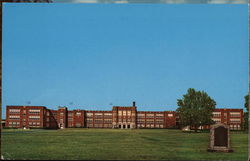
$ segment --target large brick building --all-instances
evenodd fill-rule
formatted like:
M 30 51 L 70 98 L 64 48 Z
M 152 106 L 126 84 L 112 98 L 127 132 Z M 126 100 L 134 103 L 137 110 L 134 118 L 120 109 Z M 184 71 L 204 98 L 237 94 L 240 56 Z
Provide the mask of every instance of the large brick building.
M 178 117 L 175 111 L 138 111 L 134 101 L 133 105 L 128 107 L 118 106 L 113 106 L 112 111 L 101 111 L 79 110 L 74 110 L 70 111 L 65 107 L 59 107 L 58 110 L 50 110 L 43 106 L 7 106 L 6 115 L 6 127 L 23 128 L 68 128 L 72 127 L 87 128 L 119 128 L 123 129 L 140 128 L 172 128 L 177 126 L 178 122 Z M 213 117 L 212 119 L 216 122 L 220 122 L 228 124 L 233 129 L 240 130 L 242 125 L 243 119 L 243 109 L 215 109 L 213 113 Z M 202 127 L 205 128 L 210 128 L 208 127 Z

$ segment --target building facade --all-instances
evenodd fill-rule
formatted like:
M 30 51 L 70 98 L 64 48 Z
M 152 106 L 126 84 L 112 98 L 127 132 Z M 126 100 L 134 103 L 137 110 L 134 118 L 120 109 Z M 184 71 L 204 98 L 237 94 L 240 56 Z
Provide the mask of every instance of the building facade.
M 244 116 L 243 111 L 242 109 L 216 109 L 213 111 L 213 115 L 212 120 L 216 122 L 217 123 L 222 123 L 226 124 L 230 126 L 230 129 L 237 130 L 241 130 L 243 128 L 243 124 L 242 126 L 244 120 L 243 117 Z
M 113 106 L 112 111 L 76 110 L 68 110 L 67 107 L 61 107 L 56 110 L 50 110 L 43 106 L 7 106 L 6 113 L 6 127 L 19 128 L 49 128 L 53 129 L 60 128 L 117 128 L 124 129 L 147 128 L 176 128 L 178 125 L 178 114 L 174 111 L 138 111 L 134 101 L 132 106 Z M 239 130 L 241 129 L 243 121 L 243 109 L 215 109 L 213 113 L 213 119 L 216 123 L 218 122 L 228 124 L 232 129 Z M 209 126 L 204 126 L 203 129 L 209 128 Z

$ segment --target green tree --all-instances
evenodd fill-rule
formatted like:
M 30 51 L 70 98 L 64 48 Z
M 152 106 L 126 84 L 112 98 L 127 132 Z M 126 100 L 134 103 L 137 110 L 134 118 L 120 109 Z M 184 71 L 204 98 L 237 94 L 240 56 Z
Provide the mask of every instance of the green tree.
M 187 94 L 183 95 L 183 99 L 178 99 L 177 102 L 178 107 L 177 111 L 179 115 L 180 121 L 181 126 L 190 126 L 195 128 L 195 132 L 196 132 L 199 126 L 206 125 L 210 125 L 214 123 L 212 119 L 212 113 L 215 108 L 216 104 L 216 103 L 213 99 L 209 97 L 207 93 L 203 91 L 197 91 L 192 88 L 187 89 Z
M 245 102 L 244 106 L 245 106 L 247 112 L 244 112 L 244 129 L 247 130 L 248 128 L 249 122 L 248 124 L 249 114 L 249 94 L 244 97 L 245 98 Z

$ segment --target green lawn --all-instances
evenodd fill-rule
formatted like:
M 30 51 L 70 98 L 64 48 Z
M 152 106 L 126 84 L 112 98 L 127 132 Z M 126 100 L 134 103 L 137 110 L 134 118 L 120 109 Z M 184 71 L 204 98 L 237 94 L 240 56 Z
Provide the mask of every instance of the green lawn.
M 103 160 L 152 160 L 204 160 L 241 160 L 246 161 L 248 154 L 248 134 L 243 132 L 231 132 L 232 147 L 235 152 L 231 153 L 212 153 L 206 151 L 209 144 L 209 133 L 184 133 L 179 130 L 159 129 L 137 129 L 133 130 L 107 129 L 74 129 L 52 130 L 20 130 L 4 129 L 2 133 L 2 153 L 5 158 L 14 159 L 52 159 L 67 160 L 71 159 L 90 160 L 90 159 Z

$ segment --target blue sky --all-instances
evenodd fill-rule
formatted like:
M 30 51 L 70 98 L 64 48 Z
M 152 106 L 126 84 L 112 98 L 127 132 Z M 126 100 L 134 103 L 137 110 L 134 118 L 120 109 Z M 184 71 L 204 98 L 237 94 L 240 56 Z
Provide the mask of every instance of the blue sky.
M 59 106 L 66 106 L 70 109 L 111 110 L 112 105 L 130 106 L 136 100 L 138 110 L 176 110 L 177 106 L 176 102 L 190 87 L 207 92 L 217 103 L 217 108 L 244 108 L 244 97 L 248 91 L 248 16 L 247 5 L 199 5 L 133 4 L 4 4 L 3 31 L 3 117 L 5 117 L 5 105 L 42 105 L 55 110 Z

